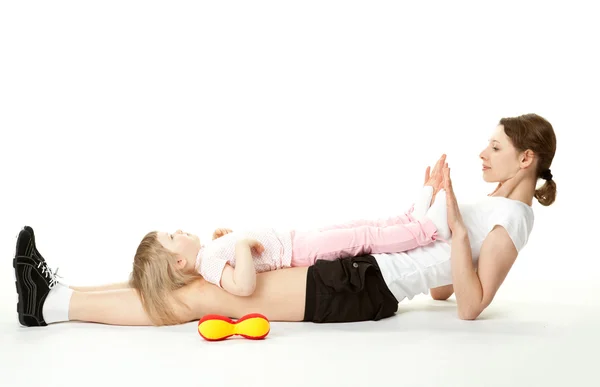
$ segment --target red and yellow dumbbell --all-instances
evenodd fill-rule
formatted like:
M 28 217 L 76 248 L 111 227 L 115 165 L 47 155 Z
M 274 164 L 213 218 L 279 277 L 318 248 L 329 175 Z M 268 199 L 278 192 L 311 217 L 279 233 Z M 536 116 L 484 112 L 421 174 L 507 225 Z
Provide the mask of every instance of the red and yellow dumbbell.
M 270 331 L 270 324 L 267 318 L 261 314 L 256 313 L 246 315 L 235 321 L 225 316 L 210 314 L 203 317 L 198 324 L 198 331 L 201 337 L 209 341 L 218 341 L 223 340 L 235 335 L 238 335 L 248 339 L 257 340 L 264 339 Z

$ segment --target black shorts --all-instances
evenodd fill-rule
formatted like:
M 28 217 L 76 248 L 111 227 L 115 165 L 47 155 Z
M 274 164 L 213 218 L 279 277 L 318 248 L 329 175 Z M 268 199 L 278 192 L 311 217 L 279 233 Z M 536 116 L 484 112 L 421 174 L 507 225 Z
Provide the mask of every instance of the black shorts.
M 343 258 L 331 261 L 319 260 L 313 265 L 308 268 L 304 321 L 319 323 L 348 322 L 379 320 L 394 315 L 398 309 L 398 302 L 385 283 L 375 258 L 371 254 L 357 257 Z

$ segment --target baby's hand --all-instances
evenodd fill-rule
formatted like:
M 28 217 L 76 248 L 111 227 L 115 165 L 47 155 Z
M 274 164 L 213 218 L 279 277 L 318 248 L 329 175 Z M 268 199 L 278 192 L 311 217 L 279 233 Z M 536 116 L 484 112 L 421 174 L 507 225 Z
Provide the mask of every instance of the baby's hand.
M 263 253 L 265 249 L 263 245 L 258 241 L 252 238 L 247 238 L 240 241 L 241 242 L 246 244 L 259 255 Z
M 234 232 L 230 229 L 224 228 L 219 228 L 215 230 L 212 236 L 213 241 L 214 240 L 219 238 L 225 235 Z

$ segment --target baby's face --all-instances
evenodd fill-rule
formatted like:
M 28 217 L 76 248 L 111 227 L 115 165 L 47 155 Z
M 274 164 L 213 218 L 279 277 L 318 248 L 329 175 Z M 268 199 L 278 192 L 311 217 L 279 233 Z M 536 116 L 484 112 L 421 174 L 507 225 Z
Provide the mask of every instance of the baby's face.
M 186 260 L 184 267 L 190 269 L 194 267 L 197 255 L 201 245 L 198 236 L 178 230 L 174 233 L 162 232 L 158 233 L 157 237 L 160 243 L 166 248 L 179 255 Z

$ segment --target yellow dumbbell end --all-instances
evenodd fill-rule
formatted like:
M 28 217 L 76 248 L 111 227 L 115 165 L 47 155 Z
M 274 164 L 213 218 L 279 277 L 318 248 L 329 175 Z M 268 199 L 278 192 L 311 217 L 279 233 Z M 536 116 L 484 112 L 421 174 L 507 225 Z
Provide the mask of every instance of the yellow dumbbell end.
M 198 322 L 198 332 L 203 338 L 209 341 L 218 341 L 226 339 L 234 335 L 238 335 L 248 339 L 258 340 L 266 337 L 270 331 L 270 323 L 266 317 L 257 313 L 253 313 L 244 316 L 236 321 L 224 316 L 218 315 L 206 315 Z

